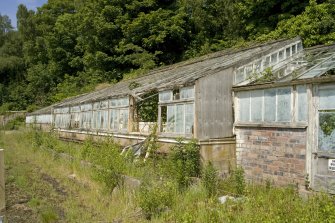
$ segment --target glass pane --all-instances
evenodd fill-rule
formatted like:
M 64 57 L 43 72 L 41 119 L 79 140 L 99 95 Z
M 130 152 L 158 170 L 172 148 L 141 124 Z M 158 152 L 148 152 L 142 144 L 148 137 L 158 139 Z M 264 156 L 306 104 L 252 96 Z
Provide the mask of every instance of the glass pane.
M 250 119 L 250 92 L 240 92 L 238 93 L 239 107 L 239 121 L 244 121 L 248 122 Z
M 265 59 L 263 66 L 263 69 L 269 66 L 270 64 L 270 56 L 267 56 Z
M 243 68 L 239 68 L 236 72 L 235 77 L 235 84 L 239 83 L 243 81 L 244 81 L 244 67 L 241 67 Z
M 95 102 L 93 105 L 93 109 L 99 109 L 100 105 L 100 102 Z
M 252 74 L 253 70 L 253 65 L 249 65 L 245 67 L 245 72 L 246 74 L 245 79 L 248 79 L 251 74 Z
M 93 113 L 92 124 L 92 128 L 96 129 L 97 128 L 96 124 L 97 116 L 97 111 L 94 111 Z
M 101 129 L 101 111 L 97 111 L 96 127 L 97 129 Z
M 71 107 L 71 112 L 79 112 L 80 111 L 80 107 L 78 106 L 73 106 L 75 107 Z
M 264 90 L 264 121 L 272 122 L 276 121 L 276 89 L 268 89 Z
M 308 107 L 307 99 L 307 95 L 306 86 L 299 86 L 297 87 L 298 97 L 298 105 L 297 120 L 300 121 L 307 121 Z
M 92 110 L 92 105 L 90 104 L 84 104 L 86 105 L 81 105 L 81 111 L 87 111 Z
M 296 45 L 293 45 L 292 48 L 292 55 L 296 53 Z
M 107 129 L 108 127 L 107 128 L 108 122 L 108 111 L 104 110 L 106 111 L 101 111 L 100 114 L 101 114 L 100 119 L 100 128 L 103 129 Z
M 181 105 L 176 105 L 176 127 L 175 132 L 179 133 L 183 133 L 184 131 L 184 106 L 183 104 Z
M 121 98 L 114 98 L 110 100 L 110 107 L 122 107 L 129 106 L 129 99 L 128 97 L 125 97 Z
M 159 100 L 160 102 L 171 101 L 172 91 L 162 91 L 164 92 L 159 92 Z
M 286 58 L 290 57 L 291 55 L 291 48 L 289 47 L 287 48 L 286 49 Z
M 168 106 L 167 107 L 167 132 L 175 132 L 175 105 L 170 105 Z
M 275 53 L 271 55 L 271 63 L 273 64 L 277 62 L 277 53 Z
M 181 98 L 182 99 L 194 98 L 194 88 L 193 86 L 191 87 L 183 88 L 180 90 Z
M 100 108 L 103 109 L 107 108 L 108 106 L 108 101 L 102 101 L 100 105 Z
M 282 122 L 289 122 L 291 119 L 291 89 L 289 88 L 282 88 L 277 90 L 277 121 Z
M 302 42 L 300 42 L 297 44 L 297 48 L 298 52 L 302 50 L 303 49 Z
M 319 91 L 319 109 L 335 109 L 335 85 L 333 88 L 321 89 Z
M 260 60 L 259 60 L 255 62 L 254 65 L 254 72 L 259 73 L 261 70 L 261 65 L 262 61 Z
M 128 109 L 121 109 L 120 112 L 120 125 L 119 125 L 121 130 L 127 130 L 128 126 Z
M 186 104 L 185 107 L 185 133 L 189 133 L 187 134 L 193 133 L 194 117 L 194 104 Z
M 284 50 L 280 50 L 282 51 L 279 51 L 279 59 L 280 61 L 284 59 Z
M 118 110 L 114 109 L 113 109 L 111 110 L 110 111 L 110 128 L 113 130 L 118 130 Z
M 262 90 L 258 90 L 256 91 L 252 91 L 251 94 L 251 121 L 262 121 L 262 117 L 263 99 L 263 92 Z
M 335 152 L 335 112 L 320 112 L 319 115 L 319 131 L 318 138 L 319 150 L 324 150 L 332 152 Z

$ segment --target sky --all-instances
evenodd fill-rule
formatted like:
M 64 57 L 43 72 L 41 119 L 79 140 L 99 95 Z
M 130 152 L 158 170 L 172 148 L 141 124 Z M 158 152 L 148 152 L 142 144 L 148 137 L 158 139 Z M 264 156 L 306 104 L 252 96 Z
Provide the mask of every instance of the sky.
M 16 14 L 17 8 L 19 4 L 24 4 L 27 8 L 35 11 L 37 7 L 39 7 L 43 5 L 43 4 L 47 2 L 47 0 L 0 0 L 0 14 L 2 15 L 6 15 L 10 17 L 11 21 L 13 27 L 16 27 L 17 20 L 16 19 Z

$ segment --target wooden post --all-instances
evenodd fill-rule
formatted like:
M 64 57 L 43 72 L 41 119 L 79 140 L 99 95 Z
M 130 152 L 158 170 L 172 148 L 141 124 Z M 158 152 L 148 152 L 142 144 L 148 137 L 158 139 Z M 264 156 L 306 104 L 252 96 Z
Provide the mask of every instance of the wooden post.
M 0 149 L 0 211 L 5 209 L 5 171 L 4 154 L 4 150 L 2 149 Z

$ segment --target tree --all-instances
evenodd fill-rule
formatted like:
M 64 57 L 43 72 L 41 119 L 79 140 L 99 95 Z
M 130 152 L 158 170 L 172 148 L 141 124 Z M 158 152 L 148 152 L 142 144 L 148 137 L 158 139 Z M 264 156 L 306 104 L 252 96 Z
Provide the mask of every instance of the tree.
M 335 39 L 335 5 L 331 1 L 327 1 L 323 3 L 319 4 L 314 0 L 310 0 L 310 5 L 306 7 L 305 11 L 301 14 L 286 20 L 280 21 L 275 31 L 263 36 L 259 39 L 263 40 L 274 39 L 286 37 L 287 38 L 291 38 L 296 36 L 300 36 L 303 40 L 305 46 L 313 46 L 319 44 L 329 44 L 334 43 Z

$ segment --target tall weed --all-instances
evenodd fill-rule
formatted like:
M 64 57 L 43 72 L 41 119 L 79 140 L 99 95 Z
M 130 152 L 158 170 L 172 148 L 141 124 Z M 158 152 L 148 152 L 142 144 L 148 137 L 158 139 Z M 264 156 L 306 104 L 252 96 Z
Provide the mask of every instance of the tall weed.
M 170 159 L 172 161 L 171 166 L 171 170 L 178 184 L 180 189 L 184 189 L 188 187 L 192 181 L 192 177 L 199 177 L 201 172 L 200 155 L 200 149 L 195 140 L 193 140 L 185 144 L 182 139 L 178 139 L 178 143 L 171 148 Z

